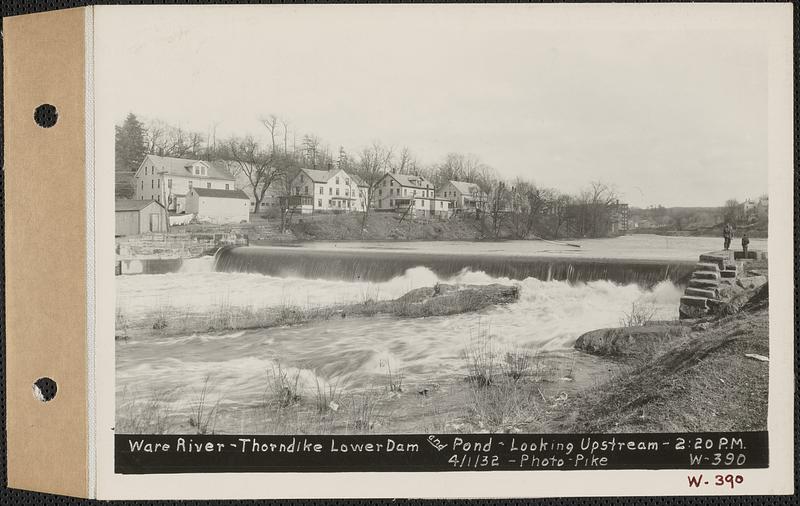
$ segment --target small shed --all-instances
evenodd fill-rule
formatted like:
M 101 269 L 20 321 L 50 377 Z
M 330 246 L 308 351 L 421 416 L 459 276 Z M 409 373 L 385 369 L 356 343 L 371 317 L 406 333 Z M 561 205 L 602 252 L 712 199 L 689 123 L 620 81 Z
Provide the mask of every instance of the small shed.
M 217 223 L 234 223 L 249 222 L 250 198 L 241 190 L 227 190 L 204 188 L 193 188 L 186 196 L 186 213 L 195 214 L 199 220 L 205 220 Z
M 121 199 L 115 201 L 115 236 L 137 235 L 149 232 L 165 232 L 167 215 L 166 211 L 158 202 L 151 200 L 137 200 Z

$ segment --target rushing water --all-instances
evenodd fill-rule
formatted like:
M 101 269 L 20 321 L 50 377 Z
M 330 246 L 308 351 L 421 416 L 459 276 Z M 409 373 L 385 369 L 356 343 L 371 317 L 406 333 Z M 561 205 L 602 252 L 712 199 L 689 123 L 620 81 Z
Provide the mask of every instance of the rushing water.
M 601 281 L 580 284 L 532 279 L 522 280 L 520 301 L 470 314 L 415 319 L 371 318 L 336 319 L 308 325 L 213 334 L 161 337 L 119 343 L 117 349 L 117 386 L 158 385 L 162 388 L 202 385 L 206 377 L 211 378 L 225 401 L 247 405 L 259 400 L 254 394 L 264 392 L 267 374 L 277 362 L 290 371 L 301 370 L 301 388 L 315 389 L 317 379 L 353 388 L 382 384 L 387 368 L 402 369 L 407 385 L 465 375 L 465 365 L 462 354 L 472 339 L 490 333 L 499 350 L 525 349 L 534 352 L 563 352 L 572 347 L 576 338 L 587 330 L 617 325 L 621 316 L 636 302 L 652 305 L 663 318 L 676 318 L 680 290 L 667 280 L 650 289 Z M 161 275 L 118 277 L 118 305 L 124 313 L 149 312 L 163 303 L 203 313 L 218 304 L 238 305 L 315 304 L 358 301 L 363 297 L 394 298 L 415 287 L 433 285 L 438 277 L 426 268 L 411 269 L 402 276 L 383 283 L 358 283 L 271 277 L 258 274 L 235 274 L 204 271 L 199 261 L 185 272 Z M 493 278 L 483 273 L 465 272 L 447 282 L 475 284 L 515 283 L 511 280 Z

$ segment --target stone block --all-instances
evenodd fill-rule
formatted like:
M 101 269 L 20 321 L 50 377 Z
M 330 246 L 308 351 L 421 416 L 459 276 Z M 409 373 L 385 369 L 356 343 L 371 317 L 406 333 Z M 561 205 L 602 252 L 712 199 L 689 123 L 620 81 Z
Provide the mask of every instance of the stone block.
M 688 286 L 693 288 L 710 289 L 717 289 L 719 285 L 719 282 L 714 280 L 694 279 L 690 279 Z
M 683 296 L 680 300 L 680 304 L 682 305 L 696 307 L 706 308 L 708 299 L 704 297 L 690 296 Z
M 691 319 L 703 317 L 708 314 L 708 309 L 702 307 L 692 306 L 681 304 L 679 307 L 679 319 Z
M 726 261 L 733 261 L 734 259 L 733 251 L 729 250 L 727 251 L 721 251 L 705 253 L 700 255 L 699 259 L 700 263 L 712 263 L 717 265 L 722 270 Z
M 720 280 L 720 276 L 719 272 L 703 271 L 696 271 L 691 275 L 693 279 Z
M 750 290 L 759 288 L 764 285 L 768 281 L 766 276 L 751 276 L 747 277 L 742 277 L 737 279 L 736 283 L 739 287 Z
M 734 251 L 734 259 L 750 259 L 755 260 L 759 259 L 760 253 L 759 251 L 749 250 L 745 256 L 743 251 Z
M 701 263 L 703 262 L 696 264 L 695 269 L 695 271 L 702 271 L 719 272 L 719 266 L 715 263 Z
M 717 297 L 717 292 L 716 290 L 696 288 L 688 287 L 685 291 L 685 295 L 691 296 L 704 297 L 709 299 L 713 299 Z
M 737 271 L 733 270 L 726 269 L 720 272 L 720 276 L 723 278 L 735 278 L 736 276 L 736 272 Z

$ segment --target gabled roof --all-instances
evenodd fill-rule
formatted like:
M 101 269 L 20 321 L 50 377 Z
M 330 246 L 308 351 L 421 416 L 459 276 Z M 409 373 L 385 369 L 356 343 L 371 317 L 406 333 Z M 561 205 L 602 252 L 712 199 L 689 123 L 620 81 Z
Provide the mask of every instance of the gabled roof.
M 394 179 L 402 186 L 425 189 L 433 189 L 433 184 L 421 176 L 411 175 L 407 174 L 403 174 L 387 173 Z
M 159 205 L 153 200 L 144 200 L 124 199 L 120 199 L 115 201 L 115 212 L 135 211 L 139 211 L 143 209 L 152 204 Z
M 199 178 L 207 178 L 227 180 L 234 180 L 234 178 L 228 170 L 226 161 L 218 161 L 210 162 L 202 160 L 186 159 L 180 158 L 159 156 L 150 154 L 145 157 L 145 161 L 149 158 L 155 167 L 158 173 L 165 173 L 175 176 L 181 176 Z M 208 168 L 206 176 L 194 175 L 191 170 L 191 166 L 199 162 L 205 164 Z
M 225 190 L 219 189 L 197 188 L 193 188 L 192 191 L 196 192 L 199 196 L 206 197 L 250 200 L 248 196 L 241 190 Z
M 362 180 L 358 175 L 352 174 L 350 176 L 353 181 L 356 185 L 356 186 L 363 187 L 368 187 L 367 183 Z
M 334 171 L 328 171 L 311 169 L 307 169 L 303 168 L 300 172 L 308 176 L 313 182 L 320 183 L 326 183 L 334 175 Z
M 455 187 L 461 194 L 466 195 L 471 195 L 474 193 L 485 194 L 478 184 L 458 181 L 452 181 L 452 180 L 448 182 Z

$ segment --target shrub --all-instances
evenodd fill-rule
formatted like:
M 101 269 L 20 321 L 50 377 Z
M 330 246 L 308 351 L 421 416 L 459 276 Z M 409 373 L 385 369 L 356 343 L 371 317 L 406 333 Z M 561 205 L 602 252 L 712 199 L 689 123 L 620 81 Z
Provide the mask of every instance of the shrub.
M 619 322 L 621 327 L 630 327 L 645 326 L 652 322 L 656 311 L 653 305 L 642 303 L 633 302 L 631 306 L 630 312 L 624 312 Z

